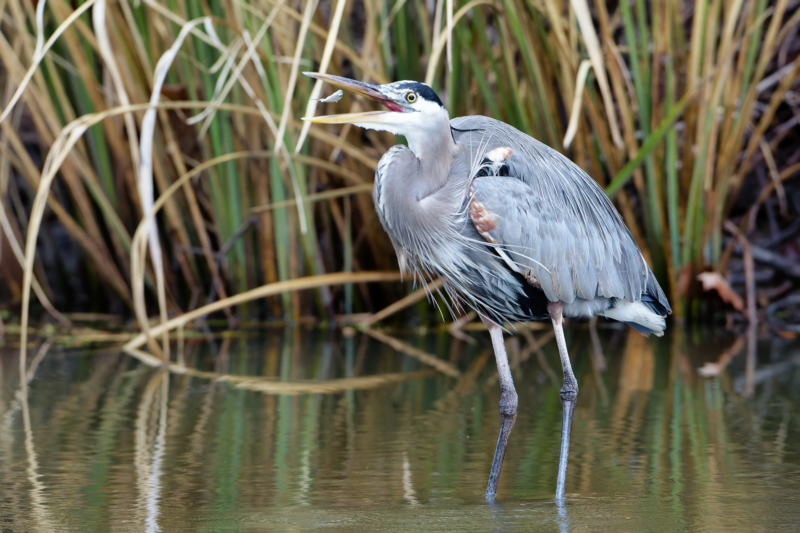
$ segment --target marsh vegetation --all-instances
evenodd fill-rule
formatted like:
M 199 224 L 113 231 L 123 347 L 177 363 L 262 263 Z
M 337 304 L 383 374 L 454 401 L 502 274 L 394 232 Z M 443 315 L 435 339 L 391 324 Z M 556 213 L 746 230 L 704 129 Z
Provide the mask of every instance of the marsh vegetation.
M 62 312 L 137 314 L 141 328 L 156 312 L 162 321 L 213 302 L 229 302 L 217 308 L 230 319 L 318 317 L 329 320 L 343 314 L 377 311 L 407 292 L 395 282 L 371 287 L 354 276 L 341 286 L 278 294 L 259 303 L 227 298 L 268 284 L 336 272 L 394 271 L 397 264 L 373 211 L 369 191 L 376 160 L 396 138 L 344 127 L 337 131 L 303 125 L 298 118 L 315 112 L 355 110 L 367 103 L 347 97 L 339 103 L 319 104 L 308 99 L 327 95 L 322 86 L 300 75 L 301 70 L 321 70 L 379 83 L 400 79 L 426 80 L 441 95 L 452 115 L 485 114 L 506 121 L 570 156 L 608 191 L 681 316 L 712 316 L 691 305 L 703 291 L 695 275 L 706 270 L 723 272 L 745 294 L 740 248 L 730 234 L 759 240 L 773 256 L 791 261 L 799 251 L 785 246 L 796 235 L 797 185 L 791 181 L 800 168 L 797 86 L 800 12 L 792 1 L 619 2 L 497 0 L 365 2 L 201 1 L 84 2 L 4 2 L 0 49 L 4 87 L 2 165 L 3 286 L 6 304 L 14 310 L 32 285 L 36 312 L 40 303 L 63 324 L 71 322 Z M 762 308 L 791 292 L 798 275 L 772 264 L 769 283 L 782 289 L 758 302 Z M 147 237 L 145 214 L 155 218 L 154 233 Z M 419 311 L 417 319 L 427 323 L 435 313 Z M 27 256 L 28 278 L 19 269 Z

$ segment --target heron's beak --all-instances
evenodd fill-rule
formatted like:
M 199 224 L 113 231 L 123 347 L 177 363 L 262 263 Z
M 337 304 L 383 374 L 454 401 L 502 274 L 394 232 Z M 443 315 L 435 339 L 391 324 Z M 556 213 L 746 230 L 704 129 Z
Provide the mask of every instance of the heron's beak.
M 332 75 L 309 72 L 303 72 L 307 76 L 322 80 L 338 87 L 365 97 L 380 103 L 389 110 L 357 113 L 350 113 L 313 117 L 304 117 L 302 120 L 314 123 L 329 124 L 370 123 L 381 123 L 390 112 L 407 112 L 412 110 L 403 103 L 398 101 L 380 86 Z

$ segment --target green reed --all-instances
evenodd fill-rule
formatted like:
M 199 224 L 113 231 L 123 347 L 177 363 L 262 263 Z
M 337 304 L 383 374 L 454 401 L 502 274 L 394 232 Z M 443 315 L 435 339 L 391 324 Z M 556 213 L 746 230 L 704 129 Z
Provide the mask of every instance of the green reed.
M 448 71 L 446 47 L 437 57 L 440 36 L 448 34 L 446 3 L 430 12 L 423 1 L 387 3 L 365 0 L 362 10 L 345 3 L 328 71 L 378 83 L 407 78 L 429 81 L 442 96 L 452 116 L 481 113 L 506 121 L 567 155 L 607 189 L 658 276 L 676 299 L 678 274 L 725 266 L 721 227 L 765 137 L 769 144 L 772 120 L 800 66 L 797 58 L 767 90 L 758 84 L 781 67 L 774 58 L 799 16 L 787 11 L 788 0 L 671 2 L 664 0 L 621 2 L 613 11 L 603 2 L 498 0 L 474 1 L 464 17 L 457 14 L 468 3 L 453 0 L 452 71 Z M 185 119 L 203 109 L 159 110 L 153 144 L 156 197 L 198 164 L 236 152 L 271 150 L 270 157 L 231 159 L 213 166 L 173 193 L 157 219 L 166 270 L 166 303 L 172 313 L 270 283 L 332 272 L 397 268 L 366 193 L 308 201 L 317 192 L 370 183 L 377 160 L 396 140 L 389 135 L 346 128 L 327 132 L 314 125 L 301 146 L 298 142 L 313 82 L 297 72 L 319 68 L 338 2 L 308 3 L 184 0 L 128 2 L 106 4 L 106 24 L 123 87 L 113 86 L 89 10 L 73 22 L 45 55 L 13 111 L 3 120 L 3 162 L 12 171 L 0 174 L 7 239 L 23 242 L 30 212 L 13 202 L 9 190 L 37 190 L 42 163 L 65 126 L 83 116 L 119 106 L 119 90 L 135 105 L 150 100 L 156 64 L 188 21 L 211 15 L 216 36 L 197 25 L 167 72 L 161 101 L 206 102 L 235 75 L 213 118 L 187 127 Z M 142 218 L 132 140 L 119 114 L 90 127 L 64 161 L 47 201 L 49 210 L 83 251 L 83 273 L 98 296 L 110 288 L 125 305 L 133 306 L 132 276 L 144 276 L 150 291 L 156 290 L 152 266 L 140 272 L 131 262 L 131 236 Z M 36 6 L 20 0 L 8 0 L 0 34 L 0 58 L 7 95 L 12 94 L 33 62 L 36 45 Z M 320 289 L 314 295 L 286 295 L 268 305 L 269 314 L 291 316 L 362 311 L 388 303 L 350 284 L 342 289 Z M 608 89 L 597 84 L 598 72 L 591 70 L 586 83 L 575 86 L 579 64 L 590 57 L 575 11 L 589 9 Z M 44 36 L 49 36 L 76 8 L 65 0 L 48 0 L 44 10 Z M 580 92 L 577 132 L 569 150 L 563 147 L 576 90 Z M 318 113 L 342 112 L 368 103 L 348 97 L 337 105 L 319 105 Z M 248 48 L 244 34 L 255 39 L 267 20 L 270 26 L 253 45 L 256 56 L 237 68 Z M 51 298 L 66 288 L 49 284 L 39 265 L 37 278 Z M 34 132 L 36 148 L 23 138 L 23 124 Z M 98 310 L 108 307 L 108 297 L 95 300 Z M 55 257 L 48 266 L 65 265 L 65 257 Z M 39 240 L 53 240 L 50 230 L 43 229 Z M 139 126 L 144 112 L 131 112 Z

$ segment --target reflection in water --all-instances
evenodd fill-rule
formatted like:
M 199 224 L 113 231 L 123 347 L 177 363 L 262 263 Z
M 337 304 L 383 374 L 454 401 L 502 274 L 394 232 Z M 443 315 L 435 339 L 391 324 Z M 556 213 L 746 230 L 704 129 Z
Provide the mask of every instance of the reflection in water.
M 49 518 L 45 500 L 43 494 L 45 488 L 38 473 L 39 468 L 37 455 L 35 450 L 33 433 L 31 425 L 28 398 L 28 384 L 39 363 L 49 350 L 50 345 L 47 341 L 40 349 L 37 355 L 32 362 L 30 375 L 24 364 L 24 360 L 20 362 L 20 387 L 16 395 L 21 407 L 23 421 L 25 450 L 28 464 L 26 471 L 28 480 L 31 486 L 30 495 L 33 511 L 32 515 L 34 523 L 38 531 L 52 531 L 52 525 Z
M 158 524 L 159 512 L 159 502 L 161 486 L 162 464 L 165 448 L 167 421 L 167 402 L 169 387 L 169 378 L 166 370 L 155 371 L 145 388 L 139 407 L 136 422 L 136 447 L 135 458 L 138 494 L 138 507 L 143 516 L 144 529 L 147 533 L 162 531 Z
M 495 444 L 499 390 L 487 336 L 475 333 L 476 343 L 441 334 L 402 338 L 389 344 L 362 334 L 341 338 L 336 332 L 293 329 L 234 335 L 201 343 L 186 341 L 178 350 L 187 370 L 157 371 L 123 354 L 52 351 L 33 360 L 21 381 L 13 352 L 0 357 L 0 522 L 10 531 L 144 531 L 299 530 L 324 527 L 335 530 L 466 531 L 533 529 L 540 531 L 771 530 L 790 527 L 800 521 L 800 342 L 775 339 L 770 346 L 761 341 L 757 364 L 750 367 L 743 341 L 725 333 L 693 331 L 689 339 L 678 331 L 662 339 L 647 339 L 623 329 L 573 329 L 568 340 L 581 392 L 575 414 L 567 506 L 553 504 L 562 411 L 553 369 L 560 362 L 551 334 L 526 331 L 507 344 L 521 405 L 498 492 L 499 504 L 489 507 L 481 497 Z
M 403 480 L 404 498 L 410 505 L 415 506 L 419 505 L 419 500 L 416 498 L 414 489 L 412 483 L 412 479 L 410 465 L 407 454 L 404 450 L 403 455 Z
M 24 439 L 24 452 L 26 464 L 25 472 L 29 488 L 32 522 L 37 529 L 44 531 L 52 529 L 43 493 L 45 488 L 40 479 L 38 457 L 35 448 L 28 399 L 28 386 L 38 366 L 50 349 L 51 345 L 48 340 L 40 348 L 37 354 L 26 368 L 25 361 L 21 360 L 17 366 L 18 371 L 16 383 L 17 387 L 11 396 L 0 399 L 0 412 L 2 416 L 0 423 L 0 458 L 11 455 L 13 450 L 14 438 L 12 434 L 17 413 L 21 410 Z M 10 471 L 8 463 L 0 471 L 4 474 Z M 2 391 L 13 390 L 13 387 L 2 387 Z M 0 365 L 0 377 L 6 374 Z M 0 501 L 9 501 L 8 497 Z
M 562 501 L 560 501 L 555 504 L 557 509 L 558 519 L 559 533 L 568 533 L 570 530 L 570 526 L 568 508 L 566 504 Z

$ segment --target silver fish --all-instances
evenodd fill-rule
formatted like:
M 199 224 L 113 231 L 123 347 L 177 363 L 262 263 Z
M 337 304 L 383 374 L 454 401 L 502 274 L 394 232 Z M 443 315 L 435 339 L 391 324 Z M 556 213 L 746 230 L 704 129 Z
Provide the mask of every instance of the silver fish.
M 325 98 L 317 99 L 311 99 L 316 100 L 322 103 L 334 103 L 338 102 L 342 99 L 343 95 L 343 90 L 338 90 L 329 96 Z

